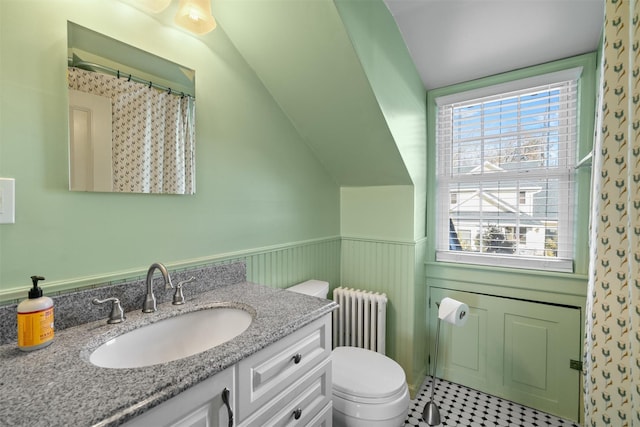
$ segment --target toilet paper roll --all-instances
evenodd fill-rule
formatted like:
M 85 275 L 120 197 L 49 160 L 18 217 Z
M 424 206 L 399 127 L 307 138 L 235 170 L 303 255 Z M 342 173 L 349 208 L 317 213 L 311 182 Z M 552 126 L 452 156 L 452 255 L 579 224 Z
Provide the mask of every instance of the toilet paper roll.
M 451 298 L 445 297 L 440 303 L 438 312 L 438 316 L 440 319 L 456 326 L 463 326 L 466 322 L 468 317 L 469 309 L 468 305 L 464 303 Z

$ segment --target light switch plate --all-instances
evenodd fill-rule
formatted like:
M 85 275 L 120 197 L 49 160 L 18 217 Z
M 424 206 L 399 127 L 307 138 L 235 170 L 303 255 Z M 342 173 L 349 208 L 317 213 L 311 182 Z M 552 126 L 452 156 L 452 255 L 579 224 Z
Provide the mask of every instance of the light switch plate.
M 0 178 L 0 224 L 5 223 L 15 223 L 15 179 L 11 178 Z

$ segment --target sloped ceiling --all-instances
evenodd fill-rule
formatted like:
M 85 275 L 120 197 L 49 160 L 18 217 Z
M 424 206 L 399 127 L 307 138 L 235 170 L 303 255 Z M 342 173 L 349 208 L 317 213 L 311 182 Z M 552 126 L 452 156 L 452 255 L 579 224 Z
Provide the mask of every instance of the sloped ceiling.
M 411 179 L 340 17 L 332 0 L 293 1 L 289 0 L 218 0 L 213 3 L 213 13 L 222 28 L 294 125 L 339 186 L 411 185 Z
M 412 183 L 411 178 L 383 113 L 333 0 L 214 0 L 211 5 L 218 23 L 291 121 L 301 136 L 340 186 L 406 185 Z M 604 0 L 367 0 L 384 2 L 396 22 L 426 90 L 496 74 L 597 50 L 603 22 Z

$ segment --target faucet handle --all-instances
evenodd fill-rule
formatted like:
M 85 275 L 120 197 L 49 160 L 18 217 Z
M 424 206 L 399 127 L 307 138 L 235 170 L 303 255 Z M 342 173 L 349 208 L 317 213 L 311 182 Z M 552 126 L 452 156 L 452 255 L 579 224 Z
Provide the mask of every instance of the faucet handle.
M 187 280 L 178 282 L 173 298 L 173 300 L 172 304 L 175 305 L 181 305 L 185 303 L 185 299 L 182 290 L 182 286 L 187 283 L 195 281 L 196 278 L 193 276 L 188 279 Z
M 95 305 L 99 305 L 108 302 L 112 302 L 112 308 L 107 323 L 110 324 L 115 324 L 123 322 L 125 319 L 124 313 L 120 303 L 119 298 L 111 297 L 106 299 L 102 300 L 95 298 L 91 301 Z

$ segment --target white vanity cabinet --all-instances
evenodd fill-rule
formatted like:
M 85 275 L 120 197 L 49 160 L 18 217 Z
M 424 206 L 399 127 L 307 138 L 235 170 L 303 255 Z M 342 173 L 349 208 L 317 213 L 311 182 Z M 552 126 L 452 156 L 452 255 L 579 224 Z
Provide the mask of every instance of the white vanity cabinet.
M 144 427 L 155 426 L 178 427 L 229 427 L 229 409 L 235 413 L 234 403 L 235 367 L 233 366 L 197 384 L 174 397 L 124 424 L 127 427 Z M 224 391 L 227 390 L 229 408 L 223 399 Z
M 230 390 L 228 402 L 233 413 L 233 427 L 297 426 L 320 426 L 331 427 L 332 413 L 331 394 L 331 317 L 329 313 L 322 317 L 210 378 L 192 387 L 125 424 L 129 427 L 165 426 L 170 427 L 230 427 L 227 405 L 223 402 L 222 394 L 225 389 Z

